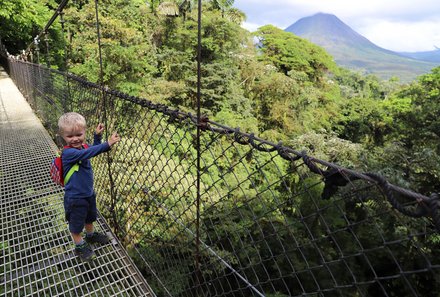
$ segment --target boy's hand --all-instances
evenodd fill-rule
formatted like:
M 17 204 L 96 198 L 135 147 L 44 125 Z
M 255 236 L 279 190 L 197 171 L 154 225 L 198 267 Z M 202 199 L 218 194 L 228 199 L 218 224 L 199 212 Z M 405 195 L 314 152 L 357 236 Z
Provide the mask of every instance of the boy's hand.
M 114 132 L 108 140 L 108 143 L 110 147 L 114 145 L 116 143 L 120 141 L 120 136 L 116 133 L 118 132 Z
M 95 134 L 97 135 L 101 135 L 104 129 L 104 125 L 101 123 L 99 123 L 96 128 L 95 130 Z

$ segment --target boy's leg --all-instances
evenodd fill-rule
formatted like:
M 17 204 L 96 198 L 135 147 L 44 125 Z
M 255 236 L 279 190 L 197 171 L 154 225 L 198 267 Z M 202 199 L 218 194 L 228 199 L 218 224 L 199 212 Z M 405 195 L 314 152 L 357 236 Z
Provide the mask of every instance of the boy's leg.
M 93 223 L 86 223 L 85 226 L 85 230 L 87 234 L 90 234 L 94 232 L 94 228 Z
M 83 242 L 83 238 L 80 233 L 71 233 L 71 235 L 75 244 L 77 245 L 82 243 Z
M 93 223 L 88 223 L 86 224 L 85 225 L 86 235 L 84 239 L 89 243 L 96 243 L 105 244 L 109 242 L 109 240 L 108 236 L 104 234 L 99 232 L 95 232 L 94 229 Z
M 94 258 L 95 256 L 94 252 L 90 245 L 82 239 L 81 233 L 84 228 L 85 222 L 87 215 L 87 211 L 89 207 L 88 202 L 83 199 L 69 199 L 65 202 L 66 214 L 66 218 L 69 223 L 69 229 L 71 233 L 72 238 L 75 244 L 74 252 L 78 256 L 84 261 L 88 261 Z
M 96 196 L 97 195 L 93 195 L 93 196 L 88 198 L 89 204 L 89 210 L 85 221 L 85 225 L 86 235 L 84 239 L 89 243 L 96 243 L 105 244 L 109 242 L 109 238 L 105 234 L 97 232 L 94 231 L 93 221 L 94 222 L 95 222 L 97 218 Z

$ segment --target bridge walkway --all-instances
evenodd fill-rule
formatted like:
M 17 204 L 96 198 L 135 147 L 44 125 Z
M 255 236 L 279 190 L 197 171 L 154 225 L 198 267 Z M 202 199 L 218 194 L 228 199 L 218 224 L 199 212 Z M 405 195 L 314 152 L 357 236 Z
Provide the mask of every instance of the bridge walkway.
M 0 68 L 0 296 L 154 296 L 146 282 L 127 254 L 100 215 L 96 226 L 98 231 L 107 233 L 112 239 L 110 243 L 103 246 L 95 246 L 97 259 L 90 263 L 81 262 L 74 254 L 72 241 L 64 218 L 63 201 L 63 189 L 53 184 L 48 173 L 50 164 L 55 154 L 57 147 L 39 120 L 34 114 L 24 98 L 4 70 Z

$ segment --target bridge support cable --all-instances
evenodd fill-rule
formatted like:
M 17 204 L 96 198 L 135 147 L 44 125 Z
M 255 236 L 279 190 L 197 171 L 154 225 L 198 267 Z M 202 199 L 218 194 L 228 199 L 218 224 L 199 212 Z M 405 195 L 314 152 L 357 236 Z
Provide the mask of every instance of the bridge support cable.
M 50 59 L 50 55 L 49 38 L 49 34 L 46 30 L 46 32 L 44 32 L 44 38 L 46 50 L 46 64 L 48 68 L 51 68 Z
M 98 47 L 98 54 L 99 72 L 98 76 L 99 78 L 98 83 L 101 87 L 100 98 L 101 98 L 100 103 L 102 110 L 96 109 L 97 114 L 99 119 L 104 123 L 105 129 L 105 133 L 107 136 L 110 135 L 107 118 L 107 99 L 106 92 L 104 92 L 104 75 L 102 53 L 101 34 L 99 16 L 99 9 L 98 0 L 94 0 L 95 15 L 95 19 L 96 31 Z M 109 188 L 112 199 L 111 200 L 111 205 L 110 207 L 112 215 L 112 222 L 116 232 L 119 228 L 119 224 L 115 215 L 116 213 L 116 196 L 113 177 L 111 169 L 111 159 L 109 154 L 107 154 L 106 158 L 108 166 L 107 167 L 109 182 Z
M 69 71 L 69 52 L 66 39 L 65 22 L 64 17 L 64 13 L 62 10 L 59 15 L 60 17 L 60 22 L 62 30 L 64 53 L 64 70 L 67 74 Z M 70 93 L 70 88 L 69 81 L 66 76 L 65 78 L 65 82 L 66 90 L 67 91 L 62 94 L 62 104 L 63 110 L 64 112 L 68 112 L 67 104 L 65 103 L 69 101 Z
M 197 165 L 196 194 L 196 228 L 195 245 L 196 249 L 195 254 L 195 273 L 197 281 L 198 295 L 202 296 L 203 293 L 201 291 L 202 275 L 200 269 L 200 210 L 201 170 L 201 152 L 200 148 L 201 128 L 201 58 L 201 54 L 202 48 L 201 44 L 202 40 L 201 32 L 202 28 L 202 1 L 198 0 L 198 4 L 197 35 L 197 100 L 196 104 L 197 108 L 197 113 L 196 144 L 197 158 L 196 167 Z

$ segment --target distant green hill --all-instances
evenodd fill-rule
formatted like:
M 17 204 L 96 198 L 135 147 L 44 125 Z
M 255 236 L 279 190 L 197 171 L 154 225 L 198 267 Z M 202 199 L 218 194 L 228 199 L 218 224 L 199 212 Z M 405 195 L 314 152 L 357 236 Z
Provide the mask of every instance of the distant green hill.
M 439 64 L 440 64 L 440 49 L 437 49 L 432 51 L 414 52 L 399 52 L 399 54 L 415 59 L 420 60 L 433 62 Z
M 425 73 L 429 73 L 431 69 L 439 65 L 440 63 L 436 63 L 418 60 L 380 47 L 371 42 L 367 39 L 353 30 L 334 15 L 322 13 L 318 13 L 313 16 L 302 18 L 284 30 L 291 32 L 312 42 L 326 49 L 334 58 L 336 63 L 341 66 L 347 68 L 367 74 L 374 74 L 383 79 L 388 79 L 393 76 L 399 77 L 404 82 L 408 82 L 413 80 L 418 76 Z

